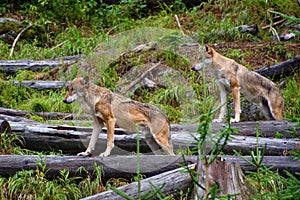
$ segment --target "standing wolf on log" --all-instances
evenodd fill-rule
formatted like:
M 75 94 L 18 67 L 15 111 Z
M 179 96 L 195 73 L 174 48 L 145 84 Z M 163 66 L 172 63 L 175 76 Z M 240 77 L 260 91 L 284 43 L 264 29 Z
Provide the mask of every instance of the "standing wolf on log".
M 162 111 L 153 105 L 131 100 L 125 97 L 115 93 L 108 89 L 103 87 L 100 87 L 90 82 L 88 77 L 83 78 L 79 75 L 78 75 L 70 84 L 66 95 L 63 100 L 64 103 L 71 103 L 75 101 L 79 102 L 83 109 L 92 115 L 93 121 L 93 132 L 88 147 L 85 152 L 78 153 L 81 156 L 89 156 L 95 148 L 96 142 L 104 124 L 107 126 L 107 146 L 105 151 L 98 156 L 103 157 L 109 156 L 114 146 L 114 131 L 115 125 L 134 133 L 137 129 L 137 124 L 144 135 L 147 143 L 150 148 L 155 154 L 160 154 L 159 145 L 170 155 L 174 155 L 173 148 L 170 137 L 170 123 Z
M 215 122 L 222 122 L 226 115 L 227 109 L 226 102 L 228 93 L 231 91 L 233 95 L 235 118 L 230 120 L 230 122 L 239 122 L 241 110 L 240 105 L 240 92 L 246 97 L 246 99 L 255 103 L 256 103 L 263 108 L 263 113 L 268 120 L 279 120 L 283 119 L 284 103 L 284 98 L 276 84 L 255 72 L 249 70 L 245 67 L 231 59 L 223 56 L 215 51 L 212 47 L 205 45 L 205 52 L 201 53 L 201 47 L 198 49 L 200 50 L 197 63 L 192 68 L 192 70 L 197 71 L 201 70 L 202 66 L 208 68 L 212 73 L 215 78 L 215 81 L 220 91 L 221 107 L 218 118 L 213 120 Z

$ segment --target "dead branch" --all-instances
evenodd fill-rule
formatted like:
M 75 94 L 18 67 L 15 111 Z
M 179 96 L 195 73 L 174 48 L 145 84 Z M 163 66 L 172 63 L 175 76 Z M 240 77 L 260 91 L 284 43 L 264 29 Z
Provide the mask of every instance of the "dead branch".
M 20 32 L 15 39 L 13 43 L 11 51 L 9 57 L 12 57 L 15 47 L 19 39 L 22 34 L 23 33 L 28 30 L 28 29 L 32 27 L 33 24 L 31 22 L 29 25 L 20 31 Z

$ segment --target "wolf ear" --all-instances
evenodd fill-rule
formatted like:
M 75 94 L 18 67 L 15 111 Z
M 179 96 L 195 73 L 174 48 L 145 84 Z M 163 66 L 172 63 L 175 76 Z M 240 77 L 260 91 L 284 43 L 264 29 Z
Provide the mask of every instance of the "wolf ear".
M 83 84 L 85 85 L 89 83 L 89 77 L 87 76 L 86 75 L 83 79 Z
M 77 78 L 81 78 L 81 76 L 79 72 L 76 77 Z

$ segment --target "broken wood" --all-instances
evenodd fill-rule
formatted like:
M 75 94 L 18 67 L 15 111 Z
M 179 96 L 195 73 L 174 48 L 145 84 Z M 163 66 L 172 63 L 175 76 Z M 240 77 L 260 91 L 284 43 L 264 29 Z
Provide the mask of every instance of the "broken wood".
M 141 199 L 138 197 L 145 197 L 145 199 L 156 199 L 157 196 L 151 197 L 146 197 L 147 193 L 151 192 L 154 193 L 157 189 L 161 191 L 157 194 L 173 195 L 177 196 L 179 191 L 185 191 L 192 185 L 192 180 L 189 174 L 183 172 L 186 168 L 184 167 L 165 172 L 152 177 L 141 180 L 140 183 L 136 182 L 131 183 L 117 188 L 117 190 L 125 193 L 134 199 Z M 104 192 L 91 196 L 80 199 L 83 200 L 99 200 L 97 199 L 106 200 L 112 200 L 110 199 L 119 200 L 123 200 L 124 198 L 112 190 L 109 190 Z M 191 169 L 195 166 L 191 165 L 187 167 Z M 138 188 L 140 184 L 140 192 Z
M 23 33 L 27 31 L 27 30 L 33 26 L 33 25 L 31 22 L 29 25 L 20 31 L 20 32 L 15 39 L 12 46 L 11 53 L 10 51 L 9 57 L 12 57 L 14 50 L 19 39 L 22 34 Z
M 196 167 L 197 175 L 197 182 L 194 189 L 194 200 L 203 199 L 201 198 L 208 199 L 209 197 L 209 192 L 212 187 L 217 187 L 218 190 L 216 195 L 218 196 L 229 195 L 235 199 L 240 200 L 249 199 L 252 194 L 251 193 L 245 177 L 239 164 L 237 163 L 233 163 L 222 161 L 221 158 L 217 158 L 210 164 L 200 159 L 197 163 L 197 169 Z M 202 186 L 200 188 L 197 184 Z
M 274 81 L 276 81 L 282 78 L 283 77 L 287 77 L 291 75 L 300 69 L 300 58 L 294 58 L 274 65 L 261 68 L 255 71 L 258 73 L 273 80 Z

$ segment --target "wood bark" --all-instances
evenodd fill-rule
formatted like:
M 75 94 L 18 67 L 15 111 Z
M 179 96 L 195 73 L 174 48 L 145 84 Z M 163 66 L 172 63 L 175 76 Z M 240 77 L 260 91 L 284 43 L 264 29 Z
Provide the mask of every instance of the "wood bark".
M 247 182 L 242 170 L 239 164 L 237 163 L 223 162 L 220 158 L 215 160 L 209 165 L 204 162 L 200 159 L 197 163 L 197 169 L 196 167 L 197 175 L 197 181 L 202 187 L 195 184 L 194 193 L 194 200 L 197 200 L 202 198 L 207 199 L 209 196 L 209 192 L 211 188 L 215 186 L 219 190 L 216 195 L 218 196 L 227 195 L 234 196 L 234 199 L 239 200 L 249 199 L 251 195 L 251 189 L 248 188 Z
M 146 199 L 157 199 L 157 196 L 149 197 L 146 198 L 147 193 L 152 192 L 152 193 L 156 190 L 161 188 L 160 193 L 158 194 L 173 195 L 177 196 L 179 191 L 185 191 L 192 185 L 192 180 L 189 174 L 182 172 L 186 168 L 181 168 L 169 171 L 152 177 L 144 179 L 140 181 L 140 193 L 138 192 L 138 188 L 139 182 L 134 182 L 116 189 L 125 193 L 134 199 L 140 199 L 140 197 L 144 197 Z M 125 199 L 112 190 L 109 190 L 104 192 L 91 196 L 81 199 L 84 200 L 99 200 L 97 199 L 106 200 L 112 200 L 110 199 L 119 200 Z M 189 168 L 193 168 L 195 166 L 190 164 Z
M 295 58 L 270 66 L 269 66 L 256 70 L 256 72 L 275 81 L 276 81 L 282 78 L 283 77 L 287 77 L 291 75 L 296 71 L 300 69 L 300 58 Z

